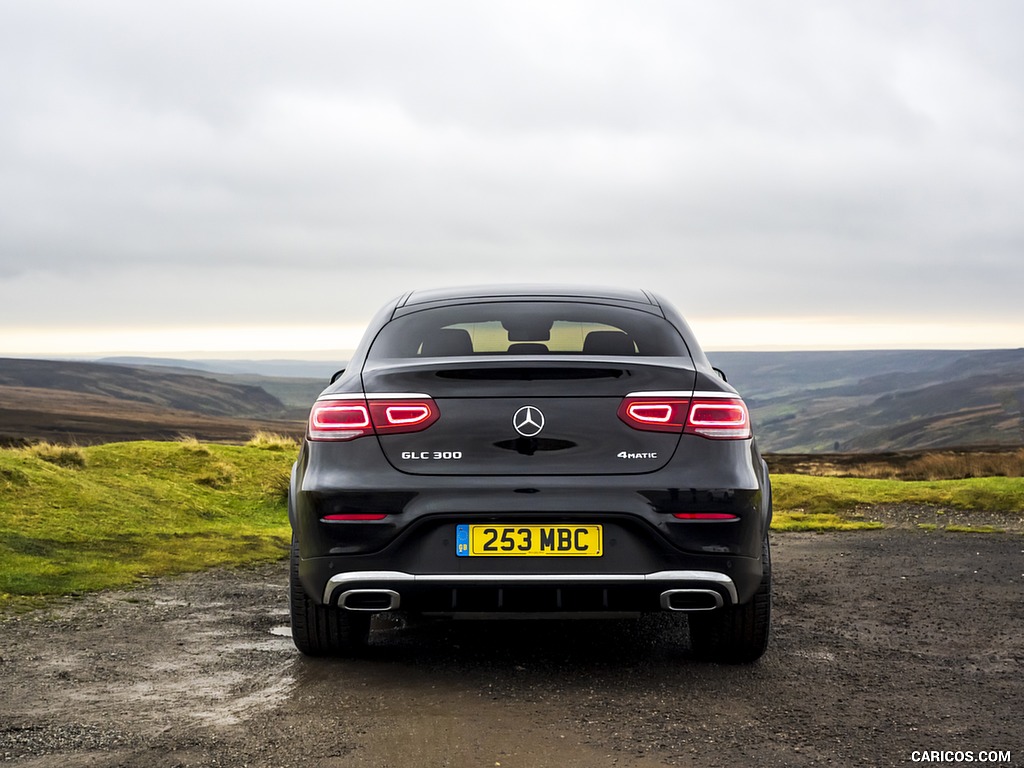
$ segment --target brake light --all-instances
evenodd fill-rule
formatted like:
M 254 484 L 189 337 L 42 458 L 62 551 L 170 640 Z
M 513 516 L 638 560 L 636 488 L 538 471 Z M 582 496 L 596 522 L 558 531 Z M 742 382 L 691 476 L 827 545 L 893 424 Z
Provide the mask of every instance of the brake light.
M 691 398 L 664 397 L 653 393 L 649 395 L 639 393 L 624 398 L 618 410 L 618 417 L 629 426 L 638 430 L 693 434 L 710 439 L 745 439 L 751 437 L 749 414 L 744 402 L 738 397 L 710 397 L 706 395 L 696 394 Z
M 435 402 L 427 396 L 417 396 L 413 399 L 385 399 L 379 396 L 369 395 L 364 398 L 318 400 L 311 409 L 308 426 L 308 438 L 313 441 L 346 441 L 373 434 L 392 434 L 422 431 L 437 421 L 440 415 Z

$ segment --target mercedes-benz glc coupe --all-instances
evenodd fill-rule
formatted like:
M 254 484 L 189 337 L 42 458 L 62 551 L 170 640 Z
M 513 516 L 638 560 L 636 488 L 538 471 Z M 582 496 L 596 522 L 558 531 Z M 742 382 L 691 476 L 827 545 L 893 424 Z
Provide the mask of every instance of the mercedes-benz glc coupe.
M 729 662 L 753 662 L 765 652 L 769 633 L 771 590 L 769 531 L 772 509 L 768 470 L 753 439 L 748 409 L 738 393 L 709 362 L 687 324 L 672 306 L 648 291 L 555 286 L 491 286 L 465 289 L 413 291 L 390 302 L 374 317 L 348 366 L 312 405 L 306 436 L 292 474 L 288 513 L 292 528 L 290 604 L 293 641 L 306 655 L 353 654 L 367 643 L 373 614 L 394 611 L 437 616 L 558 614 L 594 616 L 672 612 L 688 617 L 692 651 L 698 657 Z

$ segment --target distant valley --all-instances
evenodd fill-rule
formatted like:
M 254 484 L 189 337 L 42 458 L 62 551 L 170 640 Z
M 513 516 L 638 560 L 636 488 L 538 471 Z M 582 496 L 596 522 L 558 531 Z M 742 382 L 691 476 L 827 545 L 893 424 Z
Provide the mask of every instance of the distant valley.
M 750 407 L 759 443 L 765 451 L 814 453 L 911 450 L 977 446 L 1024 445 L 1024 349 L 980 351 L 721 352 L 708 355 L 713 364 L 725 371 L 730 382 L 743 394 Z
M 971 351 L 710 352 L 708 356 L 748 401 L 762 450 L 777 453 L 870 452 L 1024 445 L 1024 349 Z M 85 444 L 115 440 L 170 439 L 186 434 L 210 441 L 241 442 L 260 429 L 301 436 L 308 407 L 340 364 L 310 361 L 172 361 L 144 358 L 122 358 L 98 362 L 0 359 L 0 444 L 14 444 L 40 439 Z
M 326 382 L 309 379 L 284 379 L 236 374 L 222 374 L 161 366 L 132 366 L 90 362 L 11 359 L 0 359 L 0 444 L 12 445 L 41 440 L 85 445 L 104 442 L 145 439 L 167 440 L 185 436 L 216 442 L 243 442 L 259 430 L 301 436 L 309 404 Z

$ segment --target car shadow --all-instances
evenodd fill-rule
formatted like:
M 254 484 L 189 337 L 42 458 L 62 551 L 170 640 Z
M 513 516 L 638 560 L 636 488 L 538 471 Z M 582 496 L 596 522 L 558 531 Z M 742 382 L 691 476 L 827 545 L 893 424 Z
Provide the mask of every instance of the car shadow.
M 377 683 L 410 675 L 445 682 L 456 678 L 466 684 L 488 684 L 499 679 L 504 687 L 548 686 L 552 680 L 648 678 L 652 684 L 679 673 L 681 667 L 696 670 L 712 666 L 691 656 L 686 616 L 679 614 L 650 614 L 637 619 L 505 619 L 483 620 L 418 619 L 379 615 L 375 620 L 369 646 L 356 658 L 299 658 L 295 672 L 298 679 L 321 678 L 335 674 L 354 680 Z

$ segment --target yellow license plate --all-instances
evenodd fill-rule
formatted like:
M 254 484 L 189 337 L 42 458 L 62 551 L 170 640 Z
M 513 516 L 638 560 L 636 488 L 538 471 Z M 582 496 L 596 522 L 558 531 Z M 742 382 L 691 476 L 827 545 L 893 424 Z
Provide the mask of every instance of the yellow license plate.
M 457 556 L 576 556 L 601 557 L 603 550 L 603 531 L 601 525 L 482 525 L 457 525 Z

